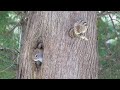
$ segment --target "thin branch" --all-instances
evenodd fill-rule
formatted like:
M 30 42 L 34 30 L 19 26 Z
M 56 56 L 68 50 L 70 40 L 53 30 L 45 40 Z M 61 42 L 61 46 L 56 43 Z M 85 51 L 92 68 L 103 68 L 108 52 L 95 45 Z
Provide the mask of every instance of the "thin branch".
M 10 50 L 12 52 L 19 53 L 19 51 L 17 49 L 13 50 L 9 48 L 3 47 L 1 44 L 0 46 L 0 50 Z M 12 64 L 3 70 L 0 71 L 0 73 L 4 72 L 10 68 L 14 65 L 16 60 L 17 60 L 17 57 L 14 57 L 13 62 Z
M 23 23 L 26 15 L 27 11 L 13 11 L 18 15 L 16 16 L 20 15 L 21 17 L 21 21 L 16 24 L 12 29 L 5 34 L 6 35 L 7 33 L 7 35 L 13 31 L 14 31 L 16 27 L 21 26 L 23 25 L 20 23 Z
M 5 47 L 2 45 L 0 45 L 0 50 L 10 50 L 11 52 L 20 53 L 17 49 L 12 49 Z
M 17 23 L 11 30 L 4 34 L 7 35 L 14 31 L 16 27 L 20 26 L 20 23 Z
M 111 19 L 117 21 L 119 24 L 120 22 L 120 21 L 116 19 Z
M 116 30 L 116 28 L 111 15 L 109 14 L 110 19 L 112 23 L 114 29 Z
M 111 15 L 109 14 L 110 19 L 112 23 L 114 30 L 115 28 L 116 35 L 117 36 L 118 36 L 117 31 L 116 30 L 117 30 L 115 26 L 114 22 Z
M 113 14 L 120 13 L 120 11 L 102 11 L 101 13 L 97 13 L 97 17 L 99 18 L 106 15 Z
M 20 16 L 24 13 L 21 11 L 13 11 L 18 15 L 16 16 L 20 15 Z
M 0 71 L 0 73 L 4 72 L 10 68 L 14 65 L 17 58 L 14 58 L 13 61 L 13 63 L 9 66 L 3 70 Z

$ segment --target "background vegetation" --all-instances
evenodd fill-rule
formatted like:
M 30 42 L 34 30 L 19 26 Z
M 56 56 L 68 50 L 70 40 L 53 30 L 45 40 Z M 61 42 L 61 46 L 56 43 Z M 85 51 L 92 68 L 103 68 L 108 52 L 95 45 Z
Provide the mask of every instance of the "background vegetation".
M 98 43 L 99 61 L 99 78 L 102 79 L 120 79 L 120 53 L 120 41 L 119 43 L 120 37 L 120 13 L 115 13 L 111 14 L 111 13 L 107 15 L 106 14 L 98 18 L 97 27 L 98 25 Z M 9 11 L 0 11 L 0 79 L 14 79 L 16 75 L 17 65 L 18 67 L 17 61 L 19 57 L 20 44 L 21 36 L 21 25 L 20 20 L 21 22 L 23 15 L 22 17 L 21 12 Z
M 8 79 L 15 78 L 16 74 L 17 66 L 17 61 L 19 52 L 20 42 L 19 44 L 21 32 L 20 29 L 20 25 L 18 24 L 20 20 L 20 16 L 18 16 L 15 12 L 9 11 L 0 11 L 0 79 Z

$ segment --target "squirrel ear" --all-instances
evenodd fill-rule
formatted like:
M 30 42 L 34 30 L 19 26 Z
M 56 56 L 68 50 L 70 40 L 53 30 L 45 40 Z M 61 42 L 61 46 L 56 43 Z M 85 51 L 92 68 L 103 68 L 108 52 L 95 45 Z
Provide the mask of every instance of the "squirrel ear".
M 37 53 L 35 56 L 36 57 L 38 57 Z
M 43 43 L 44 42 L 40 42 L 38 45 L 38 49 L 43 49 L 44 48 Z

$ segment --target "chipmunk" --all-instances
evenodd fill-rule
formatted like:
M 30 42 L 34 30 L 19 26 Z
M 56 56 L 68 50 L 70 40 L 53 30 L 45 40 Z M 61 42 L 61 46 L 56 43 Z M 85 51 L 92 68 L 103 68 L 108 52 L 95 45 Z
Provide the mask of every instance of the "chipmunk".
M 74 27 L 70 29 L 69 34 L 69 35 L 71 38 L 76 37 L 78 37 L 87 41 L 88 40 L 83 34 L 87 31 L 88 27 L 86 22 L 82 20 L 77 21 L 74 25 Z

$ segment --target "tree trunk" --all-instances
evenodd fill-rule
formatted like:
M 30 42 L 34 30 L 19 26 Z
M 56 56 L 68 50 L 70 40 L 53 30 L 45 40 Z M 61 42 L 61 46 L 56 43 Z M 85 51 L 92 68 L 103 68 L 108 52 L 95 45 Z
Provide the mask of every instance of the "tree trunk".
M 17 78 L 22 79 L 94 79 L 98 78 L 98 68 L 97 47 L 97 35 L 96 22 L 97 18 L 96 13 L 95 11 L 34 11 L 33 13 L 31 10 L 28 16 L 28 20 L 26 29 L 24 33 L 25 36 L 21 39 L 25 40 L 22 42 L 24 43 L 21 48 L 20 56 L 19 69 L 18 73 Z M 81 17 L 82 18 L 88 23 L 88 30 L 85 34 L 85 35 L 88 39 L 88 41 L 83 40 L 79 38 L 72 38 L 68 35 L 68 31 L 69 31 L 72 26 L 73 28 L 74 23 L 78 21 Z M 34 60 L 32 60 L 32 53 L 37 42 L 37 41 L 41 35 L 42 38 L 44 47 L 43 58 L 43 62 L 40 70 L 36 70 L 35 68 Z

